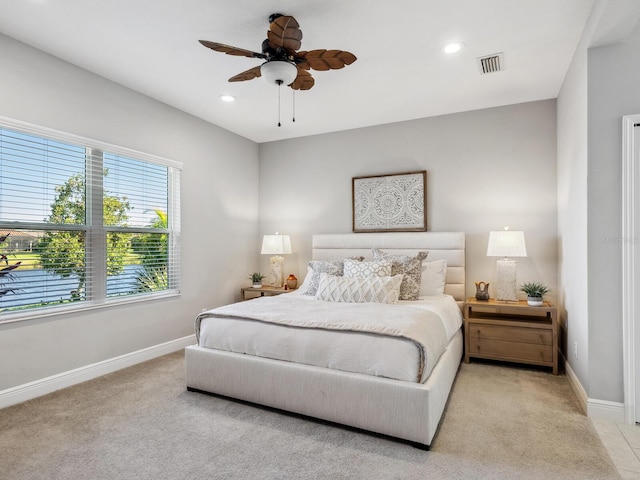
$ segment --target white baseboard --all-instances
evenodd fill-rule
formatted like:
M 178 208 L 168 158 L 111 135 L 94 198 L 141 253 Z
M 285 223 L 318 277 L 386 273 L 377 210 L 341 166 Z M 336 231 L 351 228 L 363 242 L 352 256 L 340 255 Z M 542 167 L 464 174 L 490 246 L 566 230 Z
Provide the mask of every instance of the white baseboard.
M 593 399 L 589 399 L 587 416 L 593 420 L 605 420 L 614 422 L 620 424 L 625 424 L 625 411 L 623 403 Z
M 589 398 L 586 392 L 569 363 L 565 361 L 565 371 L 571 387 L 579 401 L 583 410 L 590 419 L 595 420 L 603 420 L 612 421 L 618 423 L 625 423 L 625 411 L 623 403 L 601 400 Z
M 196 343 L 195 334 L 133 352 L 48 377 L 21 385 L 0 391 L 0 409 L 19 403 L 80 383 L 87 381 L 118 370 L 174 352 Z
M 564 362 L 566 375 L 569 382 L 570 386 L 577 398 L 579 402 L 584 413 L 587 414 L 588 410 L 587 406 L 588 404 L 588 396 L 580 381 L 568 362 L 567 363 L 566 358 Z

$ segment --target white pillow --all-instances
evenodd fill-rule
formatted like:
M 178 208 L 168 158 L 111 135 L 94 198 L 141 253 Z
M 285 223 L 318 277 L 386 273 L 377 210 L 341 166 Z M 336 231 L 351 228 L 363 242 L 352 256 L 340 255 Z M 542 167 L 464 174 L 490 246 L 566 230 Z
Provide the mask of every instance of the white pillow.
M 399 275 L 382 277 L 378 276 L 366 277 L 344 277 L 329 275 L 325 273 L 321 273 L 316 298 L 320 300 L 335 302 L 360 303 L 364 303 L 369 302 L 395 304 L 398 300 L 400 286 L 403 275 Z
M 301 293 L 301 294 L 305 294 L 308 290 L 311 283 L 314 271 L 313 270 L 310 266 L 307 266 L 307 271 L 303 281 L 302 284 L 298 287 L 297 291 Z
M 427 262 L 423 262 L 420 288 L 419 293 L 420 296 L 438 295 L 444 293 L 447 269 L 447 264 L 446 260 L 436 260 L 438 261 Z
M 372 261 L 358 261 L 350 259 L 344 259 L 344 268 L 343 277 L 352 277 L 391 276 L 392 262 L 386 260 Z

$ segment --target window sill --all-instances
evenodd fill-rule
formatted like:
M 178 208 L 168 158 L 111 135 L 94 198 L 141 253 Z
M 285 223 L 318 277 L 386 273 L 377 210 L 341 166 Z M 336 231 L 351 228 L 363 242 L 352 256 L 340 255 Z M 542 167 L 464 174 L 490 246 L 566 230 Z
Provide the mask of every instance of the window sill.
M 151 294 L 135 295 L 129 296 L 125 298 L 111 298 L 100 301 L 94 301 L 80 302 L 76 304 L 71 304 L 67 306 L 49 307 L 36 308 L 22 311 L 0 314 L 0 325 L 38 319 L 53 317 L 61 315 L 67 315 L 71 313 L 82 313 L 100 309 L 147 302 L 157 300 L 180 297 L 182 293 L 178 290 L 171 290 Z

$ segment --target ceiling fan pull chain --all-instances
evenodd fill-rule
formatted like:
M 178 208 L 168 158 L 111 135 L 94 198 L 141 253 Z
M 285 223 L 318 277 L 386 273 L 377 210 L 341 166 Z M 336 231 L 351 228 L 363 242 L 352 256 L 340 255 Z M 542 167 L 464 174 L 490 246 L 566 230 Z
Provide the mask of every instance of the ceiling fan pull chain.
M 295 124 L 295 90 L 292 90 L 293 106 L 293 116 L 292 120 Z
M 281 127 L 280 116 L 281 118 L 281 86 L 283 82 L 282 80 L 276 80 L 276 82 L 278 86 L 278 127 Z

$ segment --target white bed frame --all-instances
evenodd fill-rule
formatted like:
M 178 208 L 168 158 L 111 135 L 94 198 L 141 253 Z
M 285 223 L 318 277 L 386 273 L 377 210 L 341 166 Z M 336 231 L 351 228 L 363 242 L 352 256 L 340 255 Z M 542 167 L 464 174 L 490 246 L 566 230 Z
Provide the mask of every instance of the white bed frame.
M 414 383 L 346 372 L 194 346 L 186 347 L 186 385 L 189 390 L 213 393 L 398 438 L 428 448 L 436 433 L 463 354 L 462 334 L 461 329 L 452 339 L 425 383 Z M 419 251 L 429 250 L 428 260 L 446 259 L 448 264 L 445 291 L 461 303 L 465 297 L 465 235 L 460 232 L 419 232 L 415 233 L 386 233 L 326 234 L 313 236 L 313 258 L 323 260 L 336 259 L 359 255 L 371 258 L 371 248 L 375 247 L 391 253 L 415 254 Z

